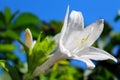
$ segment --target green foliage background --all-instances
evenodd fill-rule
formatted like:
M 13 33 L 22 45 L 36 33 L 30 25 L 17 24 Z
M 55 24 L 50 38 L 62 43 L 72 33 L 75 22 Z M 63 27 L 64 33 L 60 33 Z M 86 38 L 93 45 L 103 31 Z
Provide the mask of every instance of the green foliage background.
M 5 8 L 4 12 L 0 11 L 0 64 L 2 71 L 0 74 L 0 80 L 23 80 L 25 75 L 26 75 L 27 69 L 26 63 L 22 63 L 18 57 L 14 52 L 15 48 L 19 48 L 20 53 L 22 50 L 24 55 L 24 49 L 19 46 L 16 46 L 13 44 L 15 40 L 21 43 L 20 35 L 26 28 L 30 28 L 31 31 L 33 35 L 34 39 L 38 39 L 38 36 L 41 35 L 40 32 L 42 32 L 42 35 L 41 39 L 42 40 L 38 41 L 40 45 L 42 45 L 40 49 L 42 49 L 39 55 L 41 56 L 42 55 L 43 56 L 44 53 L 46 53 L 44 56 L 52 51 L 52 49 L 51 47 L 49 51 L 49 47 L 53 45 L 52 43 L 51 45 L 50 37 L 51 37 L 60 32 L 63 23 L 61 22 L 63 21 L 51 21 L 48 23 L 39 19 L 37 16 L 31 13 L 26 13 L 26 12 L 19 14 L 19 10 L 14 13 L 11 12 L 9 8 Z M 64 60 L 56 63 L 48 70 L 35 79 L 38 80 L 119 80 L 120 78 L 120 32 L 117 32 L 113 31 L 111 25 L 105 21 L 104 30 L 101 36 L 97 42 L 92 46 L 94 46 L 102 48 L 113 55 L 113 50 L 117 45 L 118 49 L 115 54 L 117 54 L 114 56 L 118 59 L 118 63 L 113 63 L 113 62 L 108 60 L 106 61 L 101 61 L 97 62 L 96 67 L 94 70 L 83 70 L 80 68 L 71 66 L 69 60 Z M 42 64 L 47 58 L 43 59 L 42 57 L 38 62 L 36 59 L 36 63 Z M 118 21 L 119 23 L 120 15 L 116 15 L 115 18 L 116 23 Z M 34 62 L 31 64 L 29 65 L 33 66 L 33 70 L 35 67 L 36 66 Z M 13 65 L 9 64 L 10 61 L 11 63 L 12 61 Z M 32 57 L 29 57 L 31 60 L 32 62 Z M 26 53 L 26 57 L 28 56 Z

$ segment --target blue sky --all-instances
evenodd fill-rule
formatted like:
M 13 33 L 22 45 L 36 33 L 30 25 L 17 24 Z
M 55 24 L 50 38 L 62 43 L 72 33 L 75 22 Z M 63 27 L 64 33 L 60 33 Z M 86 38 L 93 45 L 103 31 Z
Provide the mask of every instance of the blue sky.
M 14 11 L 18 10 L 22 13 L 23 12 L 31 12 L 38 16 L 40 19 L 48 22 L 51 20 L 61 20 L 61 22 L 64 18 L 66 9 L 69 4 L 70 6 L 70 11 L 74 10 L 81 11 L 83 14 L 86 26 L 87 25 L 88 25 L 97 20 L 98 19 L 102 18 L 104 19 L 112 25 L 115 31 L 120 31 L 119 24 L 120 26 L 120 22 L 114 22 L 114 18 L 117 14 L 119 9 L 120 9 L 120 0 L 13 0 L 15 1 L 7 0 L 1 0 L 0 3 L 0 10 L 2 10 L 3 11 L 5 7 L 9 7 L 12 11 L 12 12 L 16 12 Z

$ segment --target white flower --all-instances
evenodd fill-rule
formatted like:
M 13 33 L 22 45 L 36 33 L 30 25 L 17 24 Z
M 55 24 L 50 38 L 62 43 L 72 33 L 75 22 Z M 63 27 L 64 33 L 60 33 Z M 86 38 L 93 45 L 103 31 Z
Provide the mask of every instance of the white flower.
M 93 47 L 90 46 L 98 39 L 98 38 L 103 30 L 104 23 L 103 19 L 101 19 L 97 21 L 89 26 L 85 28 L 84 27 L 83 17 L 81 12 L 73 11 L 72 11 L 70 15 L 70 19 L 68 20 L 69 7 L 68 7 L 65 18 L 63 26 L 61 33 L 57 34 L 54 38 L 58 44 L 57 44 L 55 52 L 48 60 L 38 67 L 37 67 L 33 73 L 32 77 L 34 77 L 38 76 L 38 75 L 46 70 L 56 62 L 63 59 L 76 59 L 82 61 L 86 63 L 88 67 L 89 68 L 93 69 L 95 66 L 91 60 L 102 60 L 111 59 L 116 62 L 118 60 L 111 55 L 103 50 Z
M 25 36 L 26 46 L 30 49 L 32 49 L 34 46 L 36 42 L 37 41 L 33 41 L 33 39 L 30 29 L 27 28 L 25 31 Z
M 68 7 L 65 18 L 63 26 L 61 33 L 55 36 L 56 41 L 57 39 L 59 51 L 61 53 L 56 53 L 59 54 L 66 56 L 66 58 L 72 59 L 76 59 L 82 61 L 86 63 L 88 68 L 92 68 L 92 70 L 95 66 L 92 62 L 91 60 L 103 60 L 110 59 L 116 62 L 117 62 L 117 59 L 113 57 L 113 56 L 101 49 L 95 48 L 96 47 L 91 47 L 91 46 L 98 38 L 103 30 L 104 23 L 103 19 L 101 19 L 97 21 L 85 28 L 84 27 L 83 17 L 81 12 L 73 11 L 71 12 L 69 20 L 68 19 L 69 7 Z

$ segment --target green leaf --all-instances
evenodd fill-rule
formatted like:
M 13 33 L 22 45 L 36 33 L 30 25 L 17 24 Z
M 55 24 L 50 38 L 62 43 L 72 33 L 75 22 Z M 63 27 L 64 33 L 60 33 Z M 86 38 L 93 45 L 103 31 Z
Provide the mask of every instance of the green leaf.
M 112 30 L 111 26 L 106 22 L 104 22 L 104 29 L 101 36 L 103 38 L 107 38 L 105 37 L 109 35 L 109 34 Z
M 63 24 L 62 22 L 54 21 L 50 21 L 49 23 L 43 22 L 41 20 L 41 28 L 46 35 L 54 35 L 60 32 L 61 29 Z
M 9 71 L 10 77 L 11 75 L 12 80 L 22 80 L 18 73 L 18 72 L 15 67 L 11 66 L 10 64 L 6 63 L 5 65 L 6 67 Z
M 10 22 L 14 19 L 19 12 L 19 10 L 18 10 L 13 14 L 12 15 L 10 19 Z
M 120 33 L 119 32 L 115 32 L 113 30 L 110 34 L 111 42 L 111 44 L 117 45 L 120 44 Z
M 16 47 L 12 44 L 0 44 L 0 52 L 6 52 L 13 51 L 15 48 Z
M 17 41 L 23 46 L 26 53 L 28 54 L 29 52 L 29 48 L 20 40 Z
M 47 37 L 42 41 L 40 43 L 39 49 L 44 53 L 46 53 L 48 49 L 50 42 L 48 37 Z
M 0 60 L 0 67 L 1 67 L 6 71 L 8 72 L 8 70 L 5 65 L 6 60 L 5 62 L 5 60 Z
M 24 65 L 23 66 L 19 68 L 20 72 L 23 72 L 21 73 L 26 74 L 28 71 L 28 66 L 26 62 L 22 64 Z
M 48 48 L 47 53 L 51 53 L 55 48 L 55 47 L 56 42 L 55 41 L 51 41 Z
M 39 46 L 35 47 L 38 48 L 39 48 L 39 50 L 47 55 L 51 53 L 55 47 L 55 41 L 52 41 L 50 37 L 46 37 L 45 39 L 40 42 Z
M 37 41 L 33 49 L 29 51 L 29 54 L 27 55 L 28 63 L 28 69 L 29 73 L 34 71 L 35 68 L 40 65 L 49 58 L 47 57 L 50 56 L 50 51 L 51 53 L 54 47 L 53 46 L 54 44 L 49 37 L 47 37 L 43 39 L 41 39 L 41 35 L 42 37 L 41 33 L 40 36 L 39 36 Z M 34 62 L 34 66 L 33 64 Z
M 4 27 L 2 26 L 5 25 L 5 17 L 3 13 L 1 11 L 0 13 L 0 27 Z
M 7 30 L 5 34 L 6 34 L 6 36 L 12 39 L 18 40 L 19 39 L 19 35 L 17 35 L 15 31 L 8 29 L 10 30 Z
M 42 74 L 41 73 L 39 77 L 40 79 L 41 80 L 48 80 L 44 73 L 43 73 Z
M 7 6 L 5 9 L 5 19 L 7 24 L 9 24 L 10 20 L 12 16 L 12 14 L 9 8 Z
M 0 27 L 1 29 L 4 25 L 4 24 L 1 20 L 0 22 Z
M 41 41 L 42 33 L 42 31 L 38 37 L 37 42 L 40 42 Z
M 39 21 L 38 17 L 30 13 L 23 13 L 19 15 L 15 21 L 13 25 L 13 26 L 17 26 L 15 27 L 20 26 L 30 24 L 37 24 Z
M 19 33 L 17 33 L 14 31 L 10 29 L 8 29 L 5 31 L 0 33 L 0 36 L 1 40 L 10 40 L 8 41 L 16 40 L 20 40 L 20 38 L 18 34 Z
M 56 21 L 52 21 L 48 24 L 50 24 L 50 27 L 55 33 L 56 34 L 60 32 L 63 24 L 64 23 Z

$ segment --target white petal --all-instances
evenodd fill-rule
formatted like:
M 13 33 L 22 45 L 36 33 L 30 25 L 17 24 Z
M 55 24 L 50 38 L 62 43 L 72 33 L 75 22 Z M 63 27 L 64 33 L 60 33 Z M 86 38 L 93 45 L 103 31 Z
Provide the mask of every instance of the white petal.
M 85 29 L 84 33 L 89 35 L 86 35 L 87 38 L 88 36 L 88 41 L 86 42 L 86 46 L 91 46 L 99 37 L 103 30 L 104 25 L 104 21 L 105 20 L 101 19 L 99 20 L 85 28 Z
M 62 40 L 65 34 L 67 29 L 68 19 L 69 7 L 69 5 L 66 12 L 65 20 L 64 18 L 64 22 L 61 32 L 61 36 L 60 40 Z
M 64 42 L 65 42 L 69 39 L 67 39 L 70 35 L 71 37 L 72 32 L 81 31 L 83 30 L 84 26 L 84 20 L 81 12 L 76 11 L 72 11 L 70 15 L 70 18 L 68 23 L 68 27 L 64 38 Z
M 60 48 L 59 46 L 60 50 L 60 52 L 63 54 L 65 54 L 69 57 L 73 56 L 72 55 L 69 50 L 65 48 L 65 46 L 61 43 L 59 44 Z
M 33 40 L 31 32 L 28 28 L 25 30 L 25 36 L 26 46 L 31 49 L 33 44 Z
M 78 31 L 83 30 L 84 26 L 84 20 L 81 12 L 76 11 L 72 11 L 70 15 L 69 23 L 68 24 L 69 30 L 70 32 L 74 30 L 74 31 Z
M 59 46 L 61 53 L 68 54 L 70 54 L 70 52 L 64 47 L 63 42 L 64 40 L 63 39 L 66 32 L 68 20 L 69 7 L 69 5 L 66 12 L 66 14 L 64 22 L 63 27 L 61 31 L 61 34 L 59 42 Z
M 90 47 L 86 48 L 81 51 L 75 54 L 78 56 L 84 58 L 86 58 L 94 60 L 105 60 L 110 59 L 116 62 L 117 62 L 117 59 L 110 54 L 105 51 L 104 50 L 93 47 Z
M 91 60 L 87 59 L 83 59 L 81 58 L 80 60 L 86 63 L 87 67 L 90 69 L 94 69 L 95 67 L 95 66 Z
M 85 62 L 88 68 L 93 69 L 94 69 L 95 66 L 91 60 L 87 58 L 76 56 L 75 55 L 72 59 L 80 60 L 81 61 Z
M 53 39 L 54 41 L 55 39 L 56 43 L 58 43 L 61 35 L 60 33 L 59 33 L 55 35 Z
M 82 35 L 82 31 L 78 32 L 80 31 L 73 31 L 75 32 L 71 32 L 71 33 L 67 39 L 68 40 L 64 43 L 65 47 L 71 51 L 72 51 L 76 48 L 81 46 L 79 45 L 82 44 L 78 42 L 82 39 L 83 36 L 84 38 L 84 35 Z M 80 48 L 79 49 L 80 51 Z
M 83 30 L 81 31 L 72 31 L 70 35 L 68 37 L 66 41 L 67 42 L 64 42 L 66 48 L 72 51 L 73 51 L 74 48 L 74 51 L 79 51 L 82 49 L 80 48 L 85 48 L 91 46 L 97 39 L 100 35 L 103 29 L 103 20 L 101 19 L 96 22 L 92 24 Z

